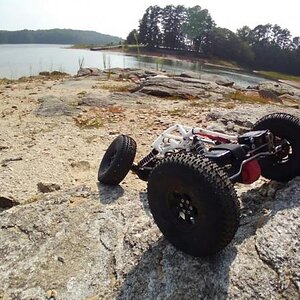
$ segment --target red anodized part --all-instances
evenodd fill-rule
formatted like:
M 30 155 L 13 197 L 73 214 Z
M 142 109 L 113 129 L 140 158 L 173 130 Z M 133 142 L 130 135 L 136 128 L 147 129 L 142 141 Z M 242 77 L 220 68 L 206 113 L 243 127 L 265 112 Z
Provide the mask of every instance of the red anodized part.
M 259 164 L 257 160 L 253 160 L 246 163 L 245 163 L 242 169 L 242 183 L 246 184 L 250 184 L 256 181 L 260 177 L 261 173 L 261 169 Z
M 217 136 L 207 134 L 201 133 L 200 134 L 196 134 L 201 137 L 206 137 L 214 141 L 217 141 L 221 143 L 230 143 L 230 139 L 229 141 L 228 139 Z

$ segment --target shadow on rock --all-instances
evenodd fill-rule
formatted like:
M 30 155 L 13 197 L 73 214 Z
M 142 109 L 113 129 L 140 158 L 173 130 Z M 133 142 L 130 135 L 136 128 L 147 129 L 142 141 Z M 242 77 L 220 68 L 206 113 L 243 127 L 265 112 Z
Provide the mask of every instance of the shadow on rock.
M 140 202 L 142 203 L 144 210 L 145 211 L 147 215 L 152 217 L 152 216 L 149 205 L 147 196 L 147 192 L 146 191 L 143 191 L 139 192 L 139 194 Z
M 292 259 L 297 248 L 296 241 L 300 239 L 295 229 L 295 211 L 299 210 L 300 176 L 286 184 L 271 182 L 265 183 L 261 187 L 250 190 L 241 195 L 242 205 L 241 225 L 232 243 L 217 255 L 207 258 L 194 258 L 174 248 L 169 242 L 162 238 L 143 253 L 137 264 L 127 275 L 124 283 L 118 295 L 118 299 L 222 299 L 227 299 L 230 293 L 229 286 L 233 284 L 229 279 L 229 272 L 237 255 L 237 250 L 242 247 L 240 259 L 247 252 L 254 248 L 256 252 L 252 253 L 252 264 L 256 260 L 264 262 L 279 274 L 283 273 L 285 267 L 295 271 L 298 266 L 298 260 Z M 140 199 L 146 211 L 150 213 L 146 193 L 144 192 L 140 194 Z M 286 282 L 286 278 L 279 275 L 279 282 Z M 247 244 L 242 243 L 251 237 L 256 236 Z M 277 257 L 283 257 L 283 262 L 278 263 Z
M 197 299 L 226 299 L 228 294 L 229 278 L 229 273 L 230 267 L 236 256 L 237 252 L 234 244 L 231 244 L 220 253 L 214 256 L 205 258 L 196 258 L 186 254 L 172 246 L 163 236 L 150 247 L 147 251 L 143 253 L 137 264 L 134 267 L 127 275 L 124 283 L 118 295 L 117 299 Z M 147 192 L 143 191 L 138 195 L 145 211 L 149 216 L 151 214 L 147 198 Z
M 0 197 L 0 213 L 13 207 L 20 204 L 17 200 L 1 196 Z
M 99 193 L 99 199 L 102 204 L 110 204 L 114 202 L 124 195 L 124 189 L 120 186 L 119 185 L 115 186 L 110 186 L 102 184 L 98 182 L 97 184 Z
M 177 250 L 164 239 L 160 239 L 157 243 L 144 253 L 138 263 L 127 276 L 125 282 L 118 295 L 117 299 L 225 299 L 228 293 L 229 279 L 229 272 L 232 261 L 235 259 L 236 251 L 234 247 L 230 246 L 221 253 L 213 257 L 203 258 L 195 258 L 185 254 Z

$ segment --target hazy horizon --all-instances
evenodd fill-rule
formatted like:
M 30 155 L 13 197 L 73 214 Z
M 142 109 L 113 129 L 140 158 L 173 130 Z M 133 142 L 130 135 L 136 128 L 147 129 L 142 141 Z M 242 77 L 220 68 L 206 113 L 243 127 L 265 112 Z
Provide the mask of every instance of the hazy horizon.
M 279 5 L 273 1 L 269 0 L 253 0 L 247 4 L 245 2 L 234 0 L 221 1 L 203 0 L 188 0 L 182 1 L 175 0 L 171 1 L 165 0 L 141 0 L 141 1 L 129 0 L 122 2 L 111 0 L 103 3 L 98 0 L 77 1 L 65 0 L 54 0 L 48 2 L 37 0 L 9 0 L 11 1 L 0 0 L 0 30 L 4 30 L 13 31 L 26 29 L 31 30 L 44 30 L 57 28 L 62 29 L 85 30 L 95 31 L 104 34 L 120 37 L 125 39 L 130 31 L 138 28 L 139 22 L 147 8 L 152 5 L 156 5 L 163 7 L 170 4 L 177 5 L 181 4 L 187 7 L 199 5 L 203 8 L 208 9 L 213 19 L 219 27 L 224 27 L 236 32 L 237 29 L 245 25 L 253 28 L 258 25 L 267 23 L 276 24 L 283 28 L 287 28 L 291 33 L 293 37 L 300 36 L 299 16 L 300 4 L 293 0 L 286 0 L 283 5 Z
M 1 32 L 1 30 L 4 31 L 12 32 L 28 30 L 29 31 L 48 30 L 57 30 L 55 29 L 62 30 L 69 30 L 80 31 L 95 32 L 101 34 L 115 37 L 120 38 L 121 38 L 121 37 L 110 35 L 112 34 L 103 33 L 93 30 L 84 30 L 80 29 L 64 28 L 55 28 L 39 29 L 35 29 L 25 28 L 21 28 L 23 29 L 13 30 L 6 30 L 0 29 Z

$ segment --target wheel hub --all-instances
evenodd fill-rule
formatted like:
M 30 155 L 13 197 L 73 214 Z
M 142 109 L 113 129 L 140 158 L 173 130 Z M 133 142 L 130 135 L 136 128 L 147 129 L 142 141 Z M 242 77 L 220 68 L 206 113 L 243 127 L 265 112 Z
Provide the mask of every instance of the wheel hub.
M 281 148 L 280 150 L 277 154 L 278 159 L 283 161 L 288 159 L 289 155 L 291 154 L 292 148 L 291 150 L 291 145 L 287 142 L 289 141 L 283 140 L 281 143 Z
M 170 205 L 171 210 L 172 209 L 173 213 L 178 221 L 181 221 L 187 224 L 191 224 L 191 225 L 195 224 L 197 215 L 197 209 L 195 208 L 189 195 L 182 193 L 174 192 L 170 197 L 169 201 Z

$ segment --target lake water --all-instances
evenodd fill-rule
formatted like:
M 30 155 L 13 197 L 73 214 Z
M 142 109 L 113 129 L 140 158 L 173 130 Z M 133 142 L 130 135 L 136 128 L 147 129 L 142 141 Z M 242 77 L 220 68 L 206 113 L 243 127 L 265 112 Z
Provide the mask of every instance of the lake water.
M 37 75 L 40 71 L 52 71 L 56 70 L 66 72 L 75 76 L 79 68 L 81 62 L 84 67 L 93 67 L 102 69 L 118 67 L 123 68 L 146 68 L 163 69 L 171 72 L 178 73 L 187 70 L 202 73 L 218 74 L 228 78 L 237 84 L 242 86 L 255 85 L 266 80 L 256 75 L 226 69 L 204 66 L 202 64 L 185 61 L 173 60 L 149 57 L 142 56 L 138 58 L 137 56 L 128 56 L 121 53 L 96 51 L 77 49 L 68 49 L 68 46 L 64 45 L 24 44 L 16 44 L 12 45 L 2 44 L 0 47 L 0 78 L 16 79 L 23 76 Z

